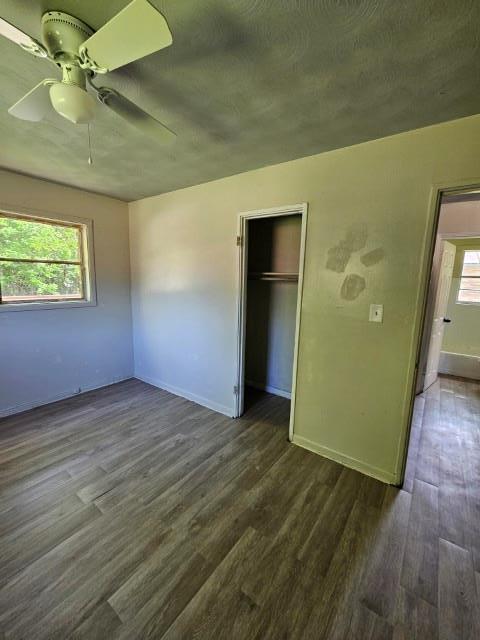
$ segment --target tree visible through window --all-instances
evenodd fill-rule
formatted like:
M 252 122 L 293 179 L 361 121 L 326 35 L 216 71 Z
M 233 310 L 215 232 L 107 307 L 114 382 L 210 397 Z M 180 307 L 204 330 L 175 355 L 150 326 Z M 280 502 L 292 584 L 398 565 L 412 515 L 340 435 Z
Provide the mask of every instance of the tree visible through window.
M 0 213 L 0 303 L 5 304 L 32 302 L 42 302 L 83 299 L 85 290 L 82 243 L 82 230 L 80 225 L 46 221 Z
M 460 282 L 460 286 L 457 301 L 461 302 L 480 303 L 480 251 L 466 250 L 464 253 L 462 273 Z

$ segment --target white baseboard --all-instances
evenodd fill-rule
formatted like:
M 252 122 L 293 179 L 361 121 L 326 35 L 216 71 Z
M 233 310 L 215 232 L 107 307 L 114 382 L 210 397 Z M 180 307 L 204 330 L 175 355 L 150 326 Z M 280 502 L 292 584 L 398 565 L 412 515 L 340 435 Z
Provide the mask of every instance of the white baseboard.
M 2 418 L 33 409 L 37 407 L 43 406 L 69 398 L 80 395 L 84 393 L 112 385 L 124 381 L 134 378 L 132 374 L 125 377 L 117 377 L 88 385 L 84 385 L 79 393 L 78 389 L 66 391 L 56 395 L 47 397 L 42 399 L 38 399 L 17 405 L 12 406 L 5 409 L 0 409 L 0 418 Z
M 442 351 L 440 355 L 439 372 L 441 374 L 457 376 L 469 379 L 480 380 L 480 357 L 468 355 Z
M 396 474 L 387 471 L 368 464 L 332 449 L 325 447 L 306 438 L 294 434 L 292 442 L 301 447 L 355 470 L 388 484 L 398 484 L 398 479 Z
M 192 393 L 184 389 L 173 386 L 158 379 L 149 376 L 145 376 L 136 372 L 133 376 L 138 379 L 175 395 L 192 401 L 199 405 L 230 417 L 234 417 L 234 407 L 228 407 Z
M 254 382 L 249 380 L 245 380 L 245 385 L 250 386 L 257 389 L 265 391 L 274 395 L 280 396 L 291 400 L 291 393 L 277 388 L 272 386 L 261 383 Z

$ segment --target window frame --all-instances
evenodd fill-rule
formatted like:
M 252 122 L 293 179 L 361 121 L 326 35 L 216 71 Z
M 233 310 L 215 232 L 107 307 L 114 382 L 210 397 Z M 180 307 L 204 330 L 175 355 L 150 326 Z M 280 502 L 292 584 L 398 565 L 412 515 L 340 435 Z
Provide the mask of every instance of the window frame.
M 461 248 L 462 255 L 461 266 L 461 270 L 459 278 L 459 283 L 457 291 L 455 303 L 459 305 L 465 305 L 469 306 L 473 305 L 476 306 L 480 306 L 480 299 L 477 301 L 472 301 L 460 300 L 460 294 L 462 290 L 461 284 L 464 277 L 473 279 L 478 278 L 480 281 L 480 276 L 463 276 L 463 272 L 465 265 L 465 254 L 468 252 L 476 252 L 480 251 L 479 249 L 466 247 Z M 479 295 L 480 298 L 480 292 Z
M 33 310 L 69 309 L 93 306 L 97 305 L 93 240 L 93 221 L 90 219 L 54 213 L 48 213 L 32 209 L 24 210 L 17 207 L 13 209 L 0 203 L 0 216 L 36 222 L 74 227 L 79 230 L 80 246 L 80 262 L 82 278 L 82 298 L 60 298 L 53 300 L 6 302 L 0 301 L 0 313 Z M 41 260 L 29 260 L 25 262 L 34 263 L 42 263 Z M 58 261 L 65 264 L 71 261 Z

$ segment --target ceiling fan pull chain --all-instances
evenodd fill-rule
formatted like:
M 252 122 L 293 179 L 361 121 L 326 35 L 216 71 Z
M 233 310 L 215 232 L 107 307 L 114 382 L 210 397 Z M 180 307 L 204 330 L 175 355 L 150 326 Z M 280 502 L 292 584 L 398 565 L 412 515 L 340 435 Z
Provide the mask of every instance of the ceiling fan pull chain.
M 88 163 L 89 165 L 93 165 L 93 162 L 91 148 L 91 140 L 90 129 L 90 125 L 91 124 L 87 123 L 88 137 L 88 142 L 89 152 Z

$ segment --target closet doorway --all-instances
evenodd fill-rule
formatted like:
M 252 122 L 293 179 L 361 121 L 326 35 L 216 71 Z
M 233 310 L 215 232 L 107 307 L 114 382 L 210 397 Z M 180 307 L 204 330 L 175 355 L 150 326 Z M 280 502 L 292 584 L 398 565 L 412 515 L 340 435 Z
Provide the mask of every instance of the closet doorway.
M 236 400 L 235 418 L 243 414 L 247 398 L 255 398 L 256 390 L 284 397 L 290 402 L 289 439 L 293 437 L 298 350 L 307 216 L 307 204 L 301 204 L 287 207 L 249 212 L 240 214 L 237 242 L 239 249 L 238 345 L 237 382 L 235 386 Z

